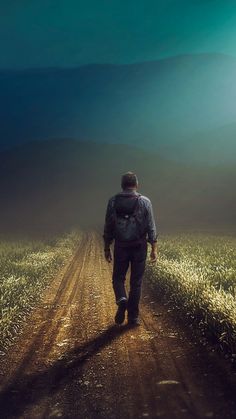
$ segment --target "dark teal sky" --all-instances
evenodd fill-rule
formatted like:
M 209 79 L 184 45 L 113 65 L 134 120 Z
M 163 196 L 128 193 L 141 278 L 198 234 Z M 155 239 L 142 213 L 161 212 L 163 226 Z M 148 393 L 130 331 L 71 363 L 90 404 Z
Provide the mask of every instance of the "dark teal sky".
M 21 67 L 64 66 L 74 66 L 89 63 L 127 63 L 141 61 L 154 60 L 168 56 L 188 53 L 217 52 L 236 55 L 236 0 L 87 0 L 83 1 L 75 0 L 1 0 L 0 13 L 0 67 L 14 68 Z

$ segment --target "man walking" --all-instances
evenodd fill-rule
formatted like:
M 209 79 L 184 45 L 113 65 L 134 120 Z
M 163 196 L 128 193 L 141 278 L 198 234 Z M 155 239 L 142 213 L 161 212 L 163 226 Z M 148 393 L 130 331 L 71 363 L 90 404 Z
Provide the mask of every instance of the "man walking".
M 112 262 L 112 256 L 110 246 L 114 239 L 114 258 L 112 280 L 115 297 L 118 308 L 115 317 L 116 324 L 122 324 L 125 319 L 125 312 L 128 311 L 128 324 L 135 326 L 140 324 L 139 317 L 139 304 L 141 293 L 142 278 L 144 273 L 147 254 L 147 241 L 151 244 L 152 248 L 150 257 L 152 262 L 157 261 L 157 232 L 150 199 L 142 195 L 137 192 L 138 184 L 137 176 L 132 172 L 127 172 L 122 176 L 121 181 L 122 191 L 109 199 L 106 212 L 104 230 L 103 236 L 105 257 L 108 262 Z M 131 264 L 130 289 L 128 299 L 126 293 L 125 284 L 126 274 L 130 263 Z

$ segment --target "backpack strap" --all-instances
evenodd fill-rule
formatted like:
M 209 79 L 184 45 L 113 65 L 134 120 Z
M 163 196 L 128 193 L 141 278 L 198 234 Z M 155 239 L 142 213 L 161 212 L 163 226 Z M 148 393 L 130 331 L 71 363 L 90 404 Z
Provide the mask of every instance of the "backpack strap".
M 139 208 L 139 203 L 141 195 L 139 192 L 136 200 L 136 202 L 133 214 L 135 217 L 137 213 Z
M 114 199 L 113 210 L 115 210 L 114 212 L 116 213 L 116 208 L 117 198 L 119 194 L 120 193 L 116 194 Z

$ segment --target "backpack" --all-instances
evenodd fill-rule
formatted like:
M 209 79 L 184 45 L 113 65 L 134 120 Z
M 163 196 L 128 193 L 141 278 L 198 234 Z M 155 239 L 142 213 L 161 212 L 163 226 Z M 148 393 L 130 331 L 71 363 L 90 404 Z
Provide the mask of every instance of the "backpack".
M 138 223 L 137 215 L 139 207 L 139 201 L 141 194 L 134 195 L 124 194 L 120 193 L 115 196 L 114 207 L 114 225 L 113 223 L 114 231 L 114 239 L 120 242 L 124 242 L 128 244 L 132 242 L 140 241 L 141 238 L 139 222 Z

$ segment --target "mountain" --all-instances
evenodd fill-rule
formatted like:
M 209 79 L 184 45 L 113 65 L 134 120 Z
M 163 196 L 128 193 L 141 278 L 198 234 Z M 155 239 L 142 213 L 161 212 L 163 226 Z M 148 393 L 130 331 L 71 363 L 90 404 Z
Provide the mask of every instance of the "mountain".
M 201 54 L 172 57 L 158 61 L 127 65 L 91 65 L 75 68 L 67 68 L 33 69 L 17 71 L 0 71 L 1 104 L 0 109 L 0 136 L 2 149 L 22 142 L 53 138 L 78 138 L 88 141 L 129 144 L 156 150 L 165 158 L 179 159 L 185 146 L 189 147 L 189 159 L 196 156 L 195 149 L 201 135 L 205 136 L 205 141 L 208 142 L 208 133 L 236 121 L 235 97 L 236 93 L 235 75 L 236 71 L 236 58 L 221 54 Z M 225 142 L 226 159 L 235 155 L 236 145 Z
M 81 142 L 71 139 L 57 139 L 34 142 L 30 142 L 0 153 L 0 190 L 1 196 L 0 219 L 0 228 L 2 233 L 45 235 L 52 232 L 58 233 L 74 226 L 102 228 L 108 198 L 120 190 L 120 176 L 130 169 L 138 174 L 140 192 L 151 198 L 160 232 L 171 230 L 184 230 L 189 228 L 218 230 L 220 228 L 235 228 L 235 185 L 236 171 L 234 167 L 195 167 L 163 159 L 158 153 L 146 151 L 134 146 L 115 144 Z

